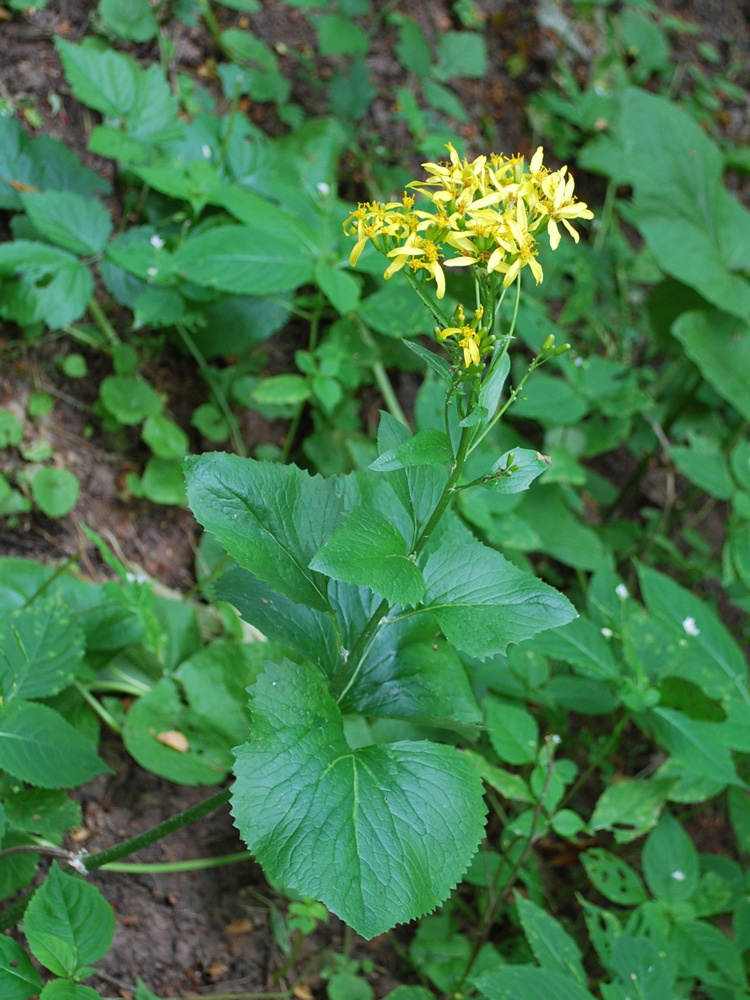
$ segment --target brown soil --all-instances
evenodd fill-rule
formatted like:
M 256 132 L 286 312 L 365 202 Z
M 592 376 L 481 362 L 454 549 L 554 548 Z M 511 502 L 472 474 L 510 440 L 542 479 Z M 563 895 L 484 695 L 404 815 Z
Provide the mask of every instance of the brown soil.
M 16 528 L 0 522 L 0 553 L 54 561 L 80 552 L 82 569 L 93 578 L 102 578 L 106 570 L 78 527 L 81 521 L 95 528 L 123 557 L 162 583 L 186 591 L 192 584 L 197 529 L 189 512 L 131 499 L 124 488 L 126 473 L 140 470 L 147 454 L 134 434 L 116 442 L 102 433 L 89 411 L 105 371 L 101 357 L 88 355 L 91 377 L 75 381 L 64 378 L 55 362 L 59 354 L 75 349 L 63 338 L 33 348 L 20 342 L 18 330 L 0 325 L 0 406 L 23 413 L 28 393 L 42 387 L 55 397 L 54 418 L 42 426 L 62 466 L 73 469 L 81 481 L 81 500 L 71 516 L 54 522 L 36 511 L 19 518 Z M 251 862 L 205 872 L 154 876 L 130 876 L 100 873 L 92 877 L 116 909 L 117 927 L 113 949 L 98 963 L 101 979 L 91 981 L 102 993 L 130 997 L 137 974 L 161 996 L 278 990 L 274 972 L 285 960 L 269 929 L 269 908 L 252 895 L 252 889 L 284 906 Z M 530 152 L 533 145 L 523 110 L 528 96 L 550 79 L 560 40 L 553 27 L 540 27 L 534 3 L 480 0 L 491 63 L 487 80 L 458 82 L 456 88 L 473 121 L 462 130 L 474 148 Z M 70 97 L 54 46 L 56 35 L 77 42 L 86 34 L 96 6 L 91 0 L 51 0 L 45 10 L 6 18 L 0 6 L 0 97 L 17 108 L 32 107 L 41 117 L 41 130 L 61 139 L 89 165 L 114 182 L 114 165 L 85 151 L 94 116 Z M 116 774 L 98 779 L 81 791 L 88 850 L 98 850 L 144 830 L 205 798 L 207 790 L 176 786 L 139 769 L 116 742 L 107 742 L 103 751 Z M 410 141 L 404 125 L 394 118 L 393 87 L 403 81 L 403 71 L 393 56 L 394 32 L 390 29 L 377 35 L 368 63 L 379 95 L 361 127 L 391 149 L 409 149 Z M 750 26 L 741 1 L 673 0 L 661 6 L 701 27 L 700 39 L 723 47 L 731 38 L 736 51 L 750 51 Z M 226 854 L 241 849 L 226 808 L 140 854 L 136 860 L 161 861 Z M 167 393 L 176 419 L 206 397 L 204 385 L 191 363 L 171 358 L 148 374 L 157 389 Z M 267 0 L 251 27 L 270 44 L 282 43 L 292 49 L 307 43 L 304 19 L 275 0 Z M 203 26 L 174 25 L 178 71 L 195 72 L 217 55 L 215 43 Z M 403 0 L 397 9 L 418 19 L 430 41 L 455 26 L 451 0 Z M 355 953 L 375 960 L 374 988 L 381 997 L 397 984 L 401 970 L 388 943 L 354 943 Z M 303 971 L 318 952 L 342 951 L 342 927 L 334 917 L 329 925 L 308 940 L 296 968 Z M 249 446 L 283 437 L 283 428 L 249 417 L 243 427 Z M 248 106 L 252 118 L 273 132 L 281 127 L 269 106 Z M 315 90 L 299 78 L 294 98 L 314 114 Z M 299 984 L 313 991 L 322 989 L 317 962 Z M 131 48 L 144 63 L 159 60 L 155 44 Z M 216 7 L 222 26 L 242 22 L 242 14 Z M 335 59 L 316 66 L 322 76 L 336 70 Z M 742 115 L 726 123 L 729 132 L 742 131 Z M 294 60 L 288 56 L 285 69 L 294 72 Z M 192 436 L 196 451 L 206 445 Z M 299 1000 L 310 996 L 301 988 Z

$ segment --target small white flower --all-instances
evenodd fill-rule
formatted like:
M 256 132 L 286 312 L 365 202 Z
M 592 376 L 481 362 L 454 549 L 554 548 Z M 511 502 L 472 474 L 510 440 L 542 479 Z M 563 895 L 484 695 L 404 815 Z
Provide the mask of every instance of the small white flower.
M 149 267 L 146 272 L 148 277 L 153 277 L 157 276 L 159 270 L 155 267 Z
M 317 183 L 316 187 L 318 191 L 321 195 L 326 196 L 330 193 L 330 185 L 327 183 L 322 181 Z
M 157 235 L 153 235 L 149 241 L 152 247 L 157 249 L 161 249 L 164 245 L 164 240 Z
M 552 734 L 550 737 L 550 742 L 554 745 L 559 745 L 562 741 L 561 735 L 556 734 Z
M 697 626 L 694 617 L 687 617 L 682 621 L 682 626 L 686 634 L 690 636 L 697 636 L 700 634 L 700 630 Z
M 624 584 L 620 583 L 615 589 L 616 595 L 622 600 L 626 600 L 630 596 L 627 588 Z
M 609 639 L 613 637 L 613 632 L 610 628 L 604 627 L 601 630 L 601 634 L 605 639 Z
M 206 159 L 210 159 L 212 155 L 211 147 L 207 144 L 203 144 L 201 148 L 202 155 Z
M 675 881 L 682 882 L 686 880 L 686 874 L 680 870 L 676 870 L 671 873 L 671 876 Z
M 138 574 L 127 572 L 126 577 L 127 582 L 134 583 L 143 584 L 149 582 L 149 577 L 145 574 Z
M 583 357 L 575 357 L 574 364 L 576 367 L 580 367 L 584 364 L 584 360 Z

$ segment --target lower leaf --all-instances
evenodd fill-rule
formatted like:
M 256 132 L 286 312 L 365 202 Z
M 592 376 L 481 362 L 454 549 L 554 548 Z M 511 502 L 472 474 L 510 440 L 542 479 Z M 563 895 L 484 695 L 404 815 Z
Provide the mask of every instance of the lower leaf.
M 341 712 L 327 690 L 325 679 L 312 668 L 287 661 L 269 667 L 252 689 L 253 738 L 237 750 L 232 808 L 241 836 L 270 876 L 301 893 L 318 898 L 363 936 L 370 939 L 397 924 L 425 914 L 444 899 L 463 874 L 483 834 L 485 812 L 480 781 L 473 767 L 452 747 L 425 742 L 401 742 L 352 750 L 345 741 Z

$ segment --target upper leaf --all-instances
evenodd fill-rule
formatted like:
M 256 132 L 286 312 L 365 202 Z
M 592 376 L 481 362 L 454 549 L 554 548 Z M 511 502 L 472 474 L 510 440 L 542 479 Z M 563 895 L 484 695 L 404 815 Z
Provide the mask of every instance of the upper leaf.
M 465 870 L 482 836 L 485 812 L 480 781 L 473 768 L 451 747 L 423 742 L 371 746 L 354 751 L 346 744 L 340 710 L 329 694 L 323 677 L 308 667 L 287 662 L 266 670 L 252 690 L 253 738 L 236 752 L 236 782 L 233 788 L 233 812 L 242 837 L 271 877 L 302 893 L 317 898 L 368 939 L 399 923 L 419 917 L 443 900 Z
M 329 608 L 325 580 L 308 568 L 313 557 L 337 526 L 341 509 L 341 498 L 336 492 L 335 483 L 307 473 L 295 467 L 255 461 L 220 452 L 187 458 L 185 465 L 189 504 L 198 520 L 217 537 L 227 551 L 245 568 L 293 601 L 323 611 Z
M 374 471 L 383 472 L 417 466 L 442 464 L 453 459 L 453 451 L 449 439 L 443 432 L 433 429 L 427 429 L 418 432 L 414 437 L 408 437 L 393 448 L 381 453 L 377 459 L 369 466 Z
M 575 609 L 563 595 L 534 577 L 520 570 L 497 553 L 478 543 L 465 544 L 447 543 L 429 555 L 424 570 L 427 592 L 423 606 L 433 614 L 449 641 L 471 655 L 482 658 L 502 651 L 512 642 L 520 642 L 545 629 L 565 624 L 577 616 Z
M 82 45 L 75 45 L 57 37 L 55 42 L 62 61 L 66 76 L 75 97 L 83 103 L 109 116 L 118 117 L 126 114 L 134 105 L 136 98 L 136 79 L 139 67 L 131 57 L 104 47 L 93 39 L 87 39 Z
M 366 586 L 380 594 L 393 604 L 414 605 L 424 597 L 425 586 L 421 571 L 408 557 L 406 541 L 390 521 L 377 510 L 362 507 L 354 510 L 348 515 L 342 527 L 332 535 L 310 563 L 311 568 L 344 582 Z
M 82 661 L 84 646 L 83 635 L 79 626 L 59 600 L 36 600 L 31 606 L 9 613 L 0 622 L 0 682 L 3 698 L 43 698 L 56 694 L 70 683 Z
M 83 881 L 79 877 L 62 873 L 54 861 L 46 879 L 36 891 L 26 910 L 24 921 L 24 930 L 32 953 L 42 964 L 56 975 L 74 978 L 85 972 L 86 965 L 104 955 L 112 942 L 115 922 L 113 911 L 97 888 Z

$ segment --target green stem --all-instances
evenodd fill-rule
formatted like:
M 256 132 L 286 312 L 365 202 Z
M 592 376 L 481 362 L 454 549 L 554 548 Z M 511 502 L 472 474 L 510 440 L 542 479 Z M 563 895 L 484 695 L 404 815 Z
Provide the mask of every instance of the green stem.
M 121 734 L 122 729 L 110 714 L 91 693 L 84 685 L 75 680 L 74 686 L 98 717 L 117 734 Z
M 413 289 L 436 321 L 443 327 L 449 326 L 449 322 L 442 312 L 426 294 L 420 284 L 406 268 L 403 272 Z
M 23 610 L 27 608 L 63 574 L 67 571 L 70 566 L 78 560 L 84 551 L 80 549 L 62 563 L 53 573 L 26 601 L 23 606 Z
M 211 869 L 252 860 L 252 856 L 246 851 L 218 857 L 193 859 L 179 862 L 151 863 L 138 863 L 118 862 L 110 863 L 100 866 L 100 870 L 130 874 L 156 874 Z
M 104 335 L 109 345 L 112 346 L 119 344 L 119 338 L 114 328 L 109 321 L 104 311 L 93 296 L 88 303 L 88 311 L 94 319 Z
M 215 811 L 229 801 L 231 790 L 227 788 L 217 793 L 209 798 L 145 832 L 110 848 L 94 854 L 85 855 L 80 859 L 88 872 L 120 860 L 148 846 L 178 830 Z
M 243 457 L 247 457 L 247 451 L 241 437 L 238 423 L 221 388 L 215 381 L 206 361 L 186 327 L 181 323 L 176 323 L 175 326 L 183 342 L 197 363 L 203 377 L 211 389 L 216 401 L 229 428 L 231 440 L 237 454 Z
M 385 368 L 378 359 L 372 366 L 373 374 L 386 406 L 391 415 L 405 426 L 409 427 L 408 421 L 401 407 Z M 354 318 L 359 328 L 362 339 L 367 346 L 377 350 L 377 346 L 368 326 L 355 314 Z

